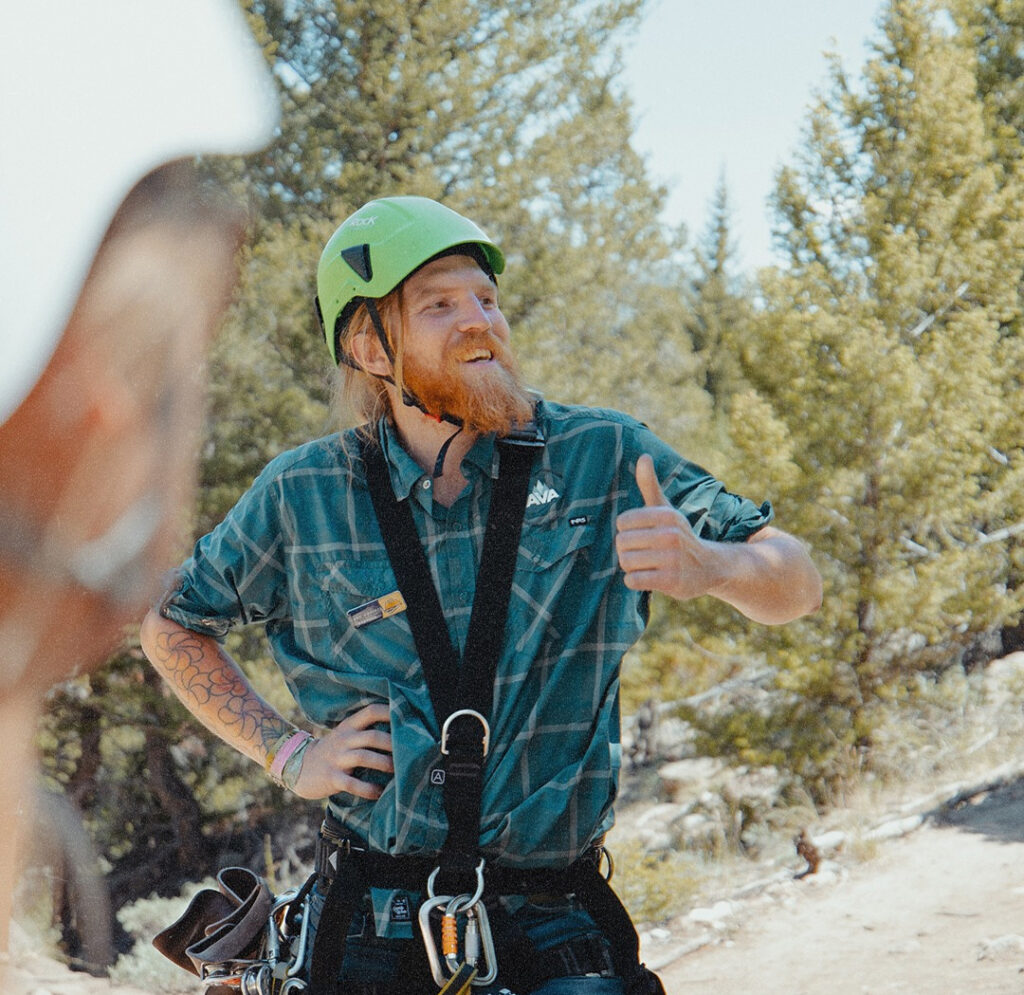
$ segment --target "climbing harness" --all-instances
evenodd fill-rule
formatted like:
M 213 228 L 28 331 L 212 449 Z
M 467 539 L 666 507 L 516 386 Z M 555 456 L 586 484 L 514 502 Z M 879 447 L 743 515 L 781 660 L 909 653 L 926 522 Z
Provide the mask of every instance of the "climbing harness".
M 434 711 L 440 725 L 439 763 L 448 833 L 428 882 L 428 913 L 419 919 L 432 975 L 441 988 L 463 967 L 458 955 L 459 919 L 463 920 L 463 954 L 475 954 L 471 971 L 482 953 L 482 965 L 470 985 L 487 985 L 498 972 L 487 914 L 481 900 L 484 888 L 484 863 L 478 851 L 484 764 L 489 746 L 489 724 L 495 675 L 504 638 L 512 581 L 532 467 L 545 442 L 533 424 L 496 442 L 500 462 L 485 529 L 477 589 L 472 608 L 464 656 L 460 664 L 408 503 L 396 500 L 385 456 L 379 446 L 364 440 L 362 455 L 373 505 L 400 591 L 406 601 L 408 617 Z M 329 985 L 336 976 L 337 944 L 333 945 L 334 957 L 328 958 L 321 944 L 314 944 L 311 977 L 317 995 L 319 984 Z M 444 905 L 442 943 L 443 957 L 439 957 L 428 914 Z M 324 909 L 341 901 L 335 896 L 340 881 L 334 879 Z M 468 884 L 465 894 L 458 886 L 459 882 Z
M 449 831 L 428 880 L 418 922 L 429 969 L 442 995 L 449 995 L 492 983 L 499 967 L 486 901 L 500 895 L 575 894 L 609 943 L 595 951 L 585 937 L 560 945 L 556 951 L 535 951 L 527 937 L 504 924 L 517 963 L 505 966 L 528 990 L 549 977 L 591 973 L 621 976 L 630 995 L 659 995 L 660 981 L 639 962 L 637 935 L 630 918 L 599 869 L 606 851 L 599 844 L 566 869 L 519 871 L 499 866 L 487 867 L 478 849 L 484 765 L 490 745 L 489 722 L 497 664 L 504 642 L 509 602 L 531 471 L 544 440 L 533 425 L 519 434 L 496 441 L 500 464 L 486 524 L 477 586 L 463 660 L 458 659 L 408 502 L 395 499 L 385 454 L 371 440 L 363 441 L 362 456 L 381 534 L 407 608 L 407 615 L 440 731 L 438 767 Z M 423 859 L 375 854 L 345 838 L 345 827 L 333 826 L 329 815 L 322 834 L 324 852 L 334 854 L 328 891 L 311 958 L 311 995 L 335 992 L 344 952 L 343 935 L 368 884 L 423 890 Z M 318 858 L 318 866 L 327 866 L 332 858 Z

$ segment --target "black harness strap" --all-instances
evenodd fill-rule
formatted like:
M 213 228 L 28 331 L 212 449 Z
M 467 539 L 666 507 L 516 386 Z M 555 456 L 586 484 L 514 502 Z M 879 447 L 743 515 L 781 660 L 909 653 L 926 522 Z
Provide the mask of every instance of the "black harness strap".
M 472 711 L 490 721 L 497 665 L 504 643 L 514 571 L 529 487 L 529 477 L 536 452 L 542 443 L 527 443 L 499 440 L 499 477 L 492 494 L 464 657 L 458 678 L 455 710 L 449 713 L 447 724 L 444 802 L 449 830 L 438 859 L 442 873 L 450 870 L 464 875 L 476 866 L 479 841 L 484 763 L 488 744 L 484 740 L 484 728 Z
M 478 847 L 483 772 L 486 750 L 484 727 L 474 716 L 459 712 L 468 709 L 489 720 L 497 662 L 504 639 L 511 585 L 527 496 L 530 470 L 537 452 L 544 446 L 537 430 L 497 441 L 499 460 L 498 481 L 492 493 L 464 661 L 460 665 L 408 502 L 395 497 L 385 456 L 379 446 L 366 439 L 360 444 L 368 485 L 380 529 L 399 587 L 405 599 L 409 622 L 446 754 L 444 800 L 450 829 L 438 860 L 443 872 L 460 875 L 474 870 Z M 342 862 L 346 871 L 334 877 L 327 894 L 311 956 L 310 995 L 336 993 L 343 958 L 347 928 L 367 887 L 365 863 L 357 859 Z
M 612 959 L 617 973 L 622 980 L 627 995 L 665 995 L 664 988 L 659 978 L 639 960 L 639 938 L 629 914 L 607 880 L 593 863 L 576 862 L 573 866 L 573 888 L 578 899 L 604 934 L 610 945 Z
M 385 458 L 381 450 L 374 444 L 363 441 L 361 453 L 379 526 L 397 582 L 406 602 L 407 615 L 436 717 L 439 723 L 452 711 L 449 693 L 455 686 L 452 676 L 458 669 L 458 662 L 446 624 L 438 625 L 436 620 L 444 618 L 437 590 L 432 582 L 428 563 L 416 531 L 410 508 L 395 499 Z
M 354 860 L 342 861 L 327 892 L 316 931 L 310 959 L 309 978 L 309 995 L 335 995 L 339 991 L 341 970 L 349 927 L 369 886 L 363 862 Z
M 445 774 L 444 799 L 449 831 L 439 857 L 442 879 L 454 873 L 461 880 L 476 869 L 484 766 L 486 751 L 486 728 L 481 719 L 489 722 L 497 663 L 504 643 L 511 588 L 529 485 L 529 474 L 543 441 L 535 430 L 496 440 L 499 457 L 498 479 L 492 493 L 464 657 L 460 665 L 408 502 L 395 499 L 384 454 L 376 444 L 364 443 L 362 450 L 371 495 L 384 542 L 406 603 L 410 625 L 440 732 Z

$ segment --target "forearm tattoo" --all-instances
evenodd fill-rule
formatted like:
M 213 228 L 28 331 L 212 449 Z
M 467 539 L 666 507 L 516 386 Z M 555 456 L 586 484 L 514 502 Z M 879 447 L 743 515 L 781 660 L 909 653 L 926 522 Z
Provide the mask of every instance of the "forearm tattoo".
M 211 662 L 202 639 L 196 634 L 184 630 L 159 634 L 155 649 L 155 660 L 183 703 L 216 731 L 234 739 L 261 745 L 265 750 L 294 728 L 265 704 L 232 666 L 219 657 Z

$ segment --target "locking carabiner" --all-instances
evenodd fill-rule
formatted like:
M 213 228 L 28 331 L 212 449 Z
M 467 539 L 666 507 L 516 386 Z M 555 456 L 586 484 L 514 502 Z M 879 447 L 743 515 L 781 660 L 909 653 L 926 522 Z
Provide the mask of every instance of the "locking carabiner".
M 440 867 L 431 872 L 427 885 L 428 899 L 422 903 L 419 912 L 419 925 L 432 975 L 439 988 L 443 988 L 468 965 L 474 972 L 472 986 L 487 986 L 496 979 L 498 971 L 495 949 L 486 909 L 482 899 L 484 888 L 483 870 L 484 864 L 482 858 L 477 868 L 477 886 L 474 893 L 455 896 L 434 894 L 434 886 Z M 443 908 L 440 952 L 430 920 L 431 912 Z M 465 916 L 462 951 L 459 942 L 459 916 Z M 476 967 L 482 956 L 483 968 Z

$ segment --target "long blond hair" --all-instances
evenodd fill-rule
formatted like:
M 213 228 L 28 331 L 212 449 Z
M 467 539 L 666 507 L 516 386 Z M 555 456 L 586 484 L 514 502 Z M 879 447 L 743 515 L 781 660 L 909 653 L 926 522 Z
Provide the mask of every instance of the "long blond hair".
M 390 403 L 385 383 L 378 377 L 346 363 L 339 363 L 333 380 L 332 399 L 335 415 L 341 426 L 359 425 L 372 437 L 376 437 L 376 427 L 390 413 Z M 394 380 L 400 390 L 403 384 L 402 369 L 403 344 L 405 325 L 402 303 L 402 285 L 375 302 L 391 351 L 395 357 Z M 369 310 L 364 302 L 359 304 L 339 338 L 338 344 L 339 354 L 353 356 L 351 344 L 360 335 L 377 335 Z

